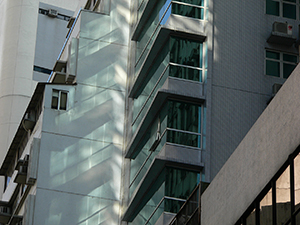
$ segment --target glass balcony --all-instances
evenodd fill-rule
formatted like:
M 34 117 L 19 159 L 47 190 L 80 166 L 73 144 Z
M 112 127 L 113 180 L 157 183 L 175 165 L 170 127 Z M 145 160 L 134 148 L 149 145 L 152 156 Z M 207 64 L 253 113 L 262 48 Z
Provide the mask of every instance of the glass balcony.
M 157 207 L 154 210 L 147 221 L 146 221 L 145 225 L 154 225 L 165 211 L 166 212 L 176 213 L 181 207 L 185 202 L 187 200 L 182 199 L 165 196 L 164 196 Z
M 138 170 L 134 169 L 130 172 L 134 174 L 131 176 L 130 193 L 131 197 L 133 193 L 138 186 L 138 185 L 146 174 L 152 162 L 155 157 L 161 150 L 167 141 L 168 142 L 176 144 L 189 146 L 199 148 L 198 150 L 201 150 L 201 134 L 197 133 L 180 130 L 173 129 L 168 127 L 162 134 L 161 138 L 159 139 L 159 143 L 156 148 L 152 151 L 147 150 L 140 153 L 136 158 L 137 159 L 132 160 L 131 165 L 132 168 L 137 166 L 135 164 L 141 165 Z
M 135 68 L 136 74 L 140 69 L 148 54 L 152 46 L 158 35 L 160 26 L 165 25 L 171 15 L 171 14 L 175 14 L 198 19 L 203 19 L 204 11 L 203 1 L 197 3 L 201 5 L 194 5 L 189 3 L 181 2 L 177 2 L 168 0 L 163 5 L 161 0 L 154 9 L 154 12 L 151 14 L 144 27 L 140 32 L 139 37 L 137 40 L 136 57 L 136 64 Z
M 165 167 L 155 180 L 150 190 L 146 194 L 131 216 L 132 222 L 131 225 L 150 225 L 158 223 L 162 219 L 163 219 L 162 215 L 164 212 L 173 213 L 177 213 L 180 209 L 199 182 L 199 173 L 197 172 L 184 169 L 180 169 L 172 167 Z M 131 222 L 129 218 L 127 221 Z
M 132 130 L 134 134 L 138 126 L 141 122 L 146 113 L 150 106 L 157 92 L 164 84 L 168 77 L 174 77 L 189 80 L 202 82 L 202 74 L 203 76 L 202 68 L 172 63 L 169 63 L 166 67 L 162 66 L 165 64 L 161 64 L 154 74 L 147 83 L 139 96 L 134 100 L 133 115 L 134 121 L 133 119 Z

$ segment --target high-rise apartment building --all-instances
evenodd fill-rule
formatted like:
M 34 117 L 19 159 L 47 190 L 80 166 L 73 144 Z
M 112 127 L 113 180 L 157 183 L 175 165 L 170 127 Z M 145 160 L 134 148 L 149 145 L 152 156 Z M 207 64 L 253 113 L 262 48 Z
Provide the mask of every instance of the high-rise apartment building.
M 271 99 L 273 95 L 295 67 L 298 61 L 298 50 L 295 42 L 298 35 L 298 19 L 299 2 L 274 1 L 270 0 L 253 2 L 207 0 L 191 1 L 150 1 L 137 1 L 132 7 L 135 17 L 132 28 L 131 37 L 133 49 L 131 53 L 131 67 L 129 72 L 127 138 L 128 142 L 125 152 L 125 157 L 130 159 L 130 177 L 128 192 L 129 198 L 123 219 L 131 224 L 167 224 L 173 217 L 199 182 L 210 182 L 215 176 Z
M 0 161 L 2 161 L 15 133 L 19 123 L 32 95 L 38 81 L 47 81 L 59 53 L 64 42 L 68 30 L 66 26 L 69 20 L 73 15 L 79 1 L 67 0 L 69 1 L 41 0 L 30 0 L 26 1 L 18 0 L 15 1 L 5 0 L 0 1 L 0 13 L 1 17 L 0 28 L 1 32 L 0 37 L 0 45 L 1 49 L 0 58 L 0 106 L 1 110 L 0 117 L 0 130 L 1 134 L 0 141 L 1 148 L 0 155 Z
M 121 171 L 122 159 L 125 97 L 129 28 L 129 3 L 124 1 L 118 1 L 114 3 L 109 1 L 81 1 L 81 8 L 74 19 L 70 20 L 68 36 L 59 55 L 48 83 L 44 82 L 38 83 L 11 143 L 1 165 L 0 174 L 6 178 L 5 188 L 0 206 L 0 223 L 9 224 L 119 224 L 120 218 Z
M 41 81 L 47 81 L 59 53 L 64 42 L 68 30 L 67 25 L 70 19 L 73 15 L 79 1 L 67 0 L 69 1 L 41 0 L 30 0 L 26 1 L 18 0 L 14 1 L 6 0 L 0 1 L 0 13 L 1 17 L 0 28 L 0 46 L 1 50 L 0 55 L 0 131 L 0 144 L 1 148 L 0 153 L 0 162 L 2 163 L 8 148 L 14 136 L 37 83 Z M 4 181 L 1 177 L 0 182 L 0 189 L 2 194 Z
M 268 0 L 254 2 L 210 0 L 188 0 L 176 1 L 148 0 L 133 1 L 89 0 L 82 1 L 76 17 L 69 22 L 69 33 L 56 62 L 48 83 L 40 83 L 37 87 L 0 168 L 0 174 L 6 177 L 6 185 L 2 205 L 9 213 L 3 221 L 9 224 L 22 221 L 26 224 L 124 224 L 140 225 L 169 224 L 199 183 L 205 184 L 210 183 L 296 66 L 299 58 L 297 43 L 300 1 Z M 200 214 L 193 214 L 197 220 Z

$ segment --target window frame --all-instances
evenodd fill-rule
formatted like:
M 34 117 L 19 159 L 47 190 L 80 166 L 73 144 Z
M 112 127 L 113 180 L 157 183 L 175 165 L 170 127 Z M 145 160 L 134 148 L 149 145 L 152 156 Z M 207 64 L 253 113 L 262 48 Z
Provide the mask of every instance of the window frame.
M 295 65 L 295 69 L 299 61 L 299 57 L 297 54 L 282 52 L 270 49 L 265 49 L 265 70 L 264 74 L 268 76 L 281 78 L 283 79 L 287 79 L 290 75 L 290 74 L 286 77 L 285 78 L 284 71 L 284 65 Z M 276 62 L 280 63 L 279 64 L 279 76 L 271 75 L 272 74 L 267 74 L 267 61 Z M 284 55 L 296 56 L 297 58 L 296 62 L 294 64 L 293 62 L 284 60 Z M 279 53 L 279 59 L 269 58 L 267 56 L 267 52 Z
M 68 108 L 68 91 L 56 89 L 52 89 L 51 104 L 51 109 L 60 110 L 65 110 L 65 112 Z M 61 96 L 65 95 L 66 96 L 65 99 L 66 97 L 65 103 L 62 108 L 61 101 L 63 97 Z M 57 103 L 55 105 L 53 104 L 54 100 L 55 97 L 57 97 Z M 57 93 L 58 96 L 55 96 L 54 97 L 54 93 Z
M 300 0 L 295 0 L 295 2 L 293 2 L 286 0 L 266 0 L 265 9 L 265 13 L 268 15 L 278 16 L 281 17 L 294 20 L 299 20 L 299 16 L 300 12 L 299 14 L 300 8 L 299 10 L 300 4 Z M 295 5 L 296 9 L 296 13 L 295 16 L 296 18 L 287 17 L 283 16 L 284 9 L 283 8 L 284 4 L 293 5 Z M 278 15 L 267 13 L 268 8 L 267 7 L 267 3 L 268 1 L 273 2 L 278 2 L 279 4 L 279 10 Z

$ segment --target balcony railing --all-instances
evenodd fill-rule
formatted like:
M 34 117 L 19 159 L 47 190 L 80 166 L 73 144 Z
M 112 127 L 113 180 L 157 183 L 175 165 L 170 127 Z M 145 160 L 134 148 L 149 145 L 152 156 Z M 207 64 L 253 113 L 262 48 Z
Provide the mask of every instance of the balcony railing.
M 147 89 L 152 89 L 148 95 L 148 96 L 145 100 L 145 97 L 141 96 L 134 100 L 135 107 L 134 112 L 134 119 L 132 125 L 132 131 L 135 132 L 137 127 L 145 115 L 154 97 L 157 92 L 163 85 L 168 77 L 169 76 L 191 81 L 202 82 L 203 69 L 201 68 L 169 62 L 164 69 L 159 67 L 155 73 L 154 73 L 153 77 L 159 76 L 155 83 L 149 81 L 147 85 L 146 84 Z M 137 106 L 141 104 L 141 108 Z M 156 73 L 161 73 L 160 75 Z M 140 103 L 143 102 L 143 104 Z
M 152 161 L 154 158 L 160 151 L 167 141 L 168 142 L 172 143 L 179 146 L 182 145 L 190 146 L 191 147 L 195 147 L 195 149 L 201 150 L 201 134 L 187 131 L 179 130 L 171 128 L 168 128 L 164 130 L 156 144 L 154 149 L 151 149 L 151 152 L 145 160 L 138 171 L 136 173 L 131 182 L 130 186 L 130 197 L 134 191 L 147 172 L 150 166 Z
M 186 17 L 190 17 L 198 19 L 203 19 L 204 10 L 204 6 L 200 6 L 182 2 L 172 1 L 166 1 L 165 5 L 162 8 L 156 17 L 155 17 L 143 36 L 137 43 L 137 52 L 135 70 L 135 75 L 137 75 L 142 65 L 145 60 L 150 49 L 153 43 L 154 42 L 159 31 L 160 26 L 164 25 L 167 21 L 171 14 L 176 14 L 181 15 Z
M 164 212 L 177 212 L 173 210 L 176 208 L 179 208 L 184 204 L 186 200 L 172 197 L 166 196 L 164 196 L 154 210 L 144 225 L 151 225 L 155 224 L 155 223 L 162 214 Z
M 205 190 L 208 186 L 209 184 L 204 182 L 200 182 L 196 188 L 194 190 L 190 196 L 183 205 L 179 211 L 170 223 L 169 225 L 184 225 L 182 224 L 189 225 L 195 225 L 200 224 L 200 218 L 201 202 L 200 197 Z

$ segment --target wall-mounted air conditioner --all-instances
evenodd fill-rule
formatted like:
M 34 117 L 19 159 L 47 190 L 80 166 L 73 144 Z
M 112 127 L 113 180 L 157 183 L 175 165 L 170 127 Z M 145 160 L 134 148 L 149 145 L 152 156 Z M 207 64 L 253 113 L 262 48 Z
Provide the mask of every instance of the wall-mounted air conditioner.
M 270 36 L 267 40 L 267 42 L 273 44 L 286 45 L 290 46 L 294 44 L 296 42 L 296 38 L 293 35 L 293 27 L 291 24 L 280 22 L 274 22 L 273 24 L 272 31 Z
M 49 9 L 48 12 L 48 16 L 51 17 L 57 17 L 58 13 L 58 11 L 54 9 Z
M 288 35 L 292 35 L 292 29 L 293 29 L 292 25 L 291 25 L 287 23 L 278 22 L 274 22 L 273 25 L 273 32 L 276 32 Z

